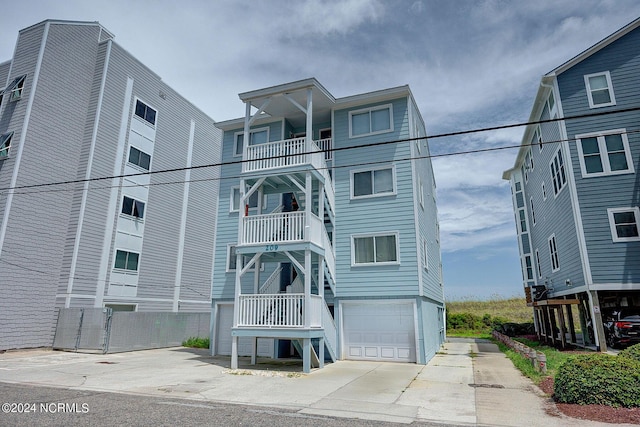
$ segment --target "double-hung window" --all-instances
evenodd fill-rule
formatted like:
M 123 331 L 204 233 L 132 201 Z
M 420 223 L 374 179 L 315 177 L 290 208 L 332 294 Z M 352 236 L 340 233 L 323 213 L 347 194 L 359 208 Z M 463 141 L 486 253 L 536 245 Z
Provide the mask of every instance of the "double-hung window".
M 526 276 L 526 280 L 530 281 L 534 279 L 532 262 L 531 257 L 532 256 L 526 255 L 525 258 Z
M 398 233 L 382 233 L 384 234 L 364 235 L 352 235 L 352 265 L 372 265 L 399 264 L 398 251 Z
M 152 108 L 140 100 L 136 100 L 135 115 L 139 117 L 151 125 L 155 126 L 156 120 L 156 110 Z
M 125 196 L 123 196 L 122 208 L 121 212 L 126 215 L 127 215 L 142 219 L 144 216 L 145 203 L 141 201 Z
M 613 241 L 614 242 L 621 242 L 640 241 L 640 235 L 639 231 L 640 227 L 640 208 L 636 207 L 629 208 L 611 208 L 607 210 Z
M 391 104 L 388 104 L 367 109 L 353 111 L 349 112 L 349 137 L 357 137 L 367 135 L 393 131 L 393 109 Z
M 135 147 L 131 146 L 129 153 L 129 158 L 128 162 L 137 166 L 145 170 L 149 170 L 151 157 L 149 154 L 143 152 Z
M 554 195 L 558 195 L 567 182 L 565 170 L 564 161 L 561 148 L 558 148 L 558 150 L 552 159 L 550 163 L 550 167 L 553 185 L 554 191 Z
M 131 271 L 138 271 L 139 255 L 138 253 L 120 250 L 117 250 L 116 253 L 114 269 L 119 269 Z
M 553 234 L 548 240 L 549 249 L 552 268 L 553 273 L 554 272 L 560 269 L 558 252 L 556 238 L 555 234 Z
M 395 177 L 395 169 L 392 165 L 391 167 L 383 167 L 371 170 L 351 171 L 351 198 L 359 198 L 381 196 L 396 194 Z
M 611 106 L 616 104 L 611 77 L 609 71 L 585 75 L 584 78 L 588 100 L 590 108 L 594 108 L 607 106 Z
M 536 249 L 535 252 L 536 263 L 538 276 L 540 278 L 542 278 L 542 271 L 540 257 L 538 249 Z
M 584 177 L 621 174 L 634 172 L 632 157 L 626 132 L 624 129 L 592 134 L 577 135 L 576 139 L 579 156 L 582 175 Z
M 8 157 L 10 148 L 11 146 L 11 141 L 13 134 L 13 132 L 9 132 L 0 136 L 0 159 L 2 159 Z
M 232 187 L 231 191 L 230 206 L 230 211 L 235 212 L 239 211 L 240 205 L 240 187 Z M 247 202 L 249 209 L 256 209 L 258 206 L 259 195 L 259 191 L 256 191 L 248 198 Z
M 249 145 L 254 145 L 267 143 L 269 139 L 269 132 L 268 128 L 261 128 L 263 129 L 250 130 L 250 136 Z M 244 137 L 244 133 L 240 132 L 235 134 L 234 141 L 234 156 L 242 156 L 243 152 Z

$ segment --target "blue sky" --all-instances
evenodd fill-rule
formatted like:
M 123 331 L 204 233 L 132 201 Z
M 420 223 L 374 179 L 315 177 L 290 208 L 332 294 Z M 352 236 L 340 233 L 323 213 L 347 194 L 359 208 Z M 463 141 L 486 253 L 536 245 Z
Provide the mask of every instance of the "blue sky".
M 639 16 L 640 4 L 637 0 L 474 1 L 456 0 L 429 1 L 377 0 L 313 1 L 270 0 L 210 1 L 68 0 L 64 2 L 24 0 L 19 7 L 4 8 L 0 37 L 0 60 L 11 59 L 18 31 L 45 19 L 98 21 L 114 34 L 117 42 L 162 77 L 164 81 L 217 121 L 244 116 L 244 107 L 237 97 L 238 93 L 315 76 L 336 98 L 409 83 L 427 126 L 429 135 L 522 122 L 527 120 L 541 76 Z M 433 160 L 437 183 L 445 292 L 448 299 L 507 297 L 523 294 L 509 184 L 501 179 L 502 172 L 514 164 L 516 149 L 440 157 Z M 520 144 L 522 127 L 500 131 L 476 133 L 454 138 L 431 138 L 431 154 L 443 154 Z

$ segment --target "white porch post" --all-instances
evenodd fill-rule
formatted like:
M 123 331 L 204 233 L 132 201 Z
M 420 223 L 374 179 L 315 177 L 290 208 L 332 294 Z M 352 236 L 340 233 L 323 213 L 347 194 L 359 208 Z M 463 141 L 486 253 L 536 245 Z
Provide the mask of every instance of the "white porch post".
M 259 254 L 254 264 L 254 294 L 258 294 L 259 290 L 260 278 L 259 273 L 260 275 L 260 271 L 261 259 Z M 253 337 L 252 340 L 251 364 L 254 365 L 256 364 L 257 350 L 257 337 Z
M 232 344 L 231 348 L 232 352 L 231 357 L 231 369 L 238 369 L 238 347 L 237 345 L 238 341 L 238 337 L 236 336 L 232 336 Z
M 305 153 L 311 153 L 311 141 L 313 140 L 312 129 L 313 116 L 312 112 L 313 110 L 312 89 L 308 87 L 307 92 L 306 120 L 306 134 Z M 308 157 L 311 154 L 307 154 Z
M 303 341 L 303 372 L 306 373 L 310 373 L 311 367 L 311 339 L 309 338 L 304 338 Z
M 324 349 L 324 337 L 319 338 L 319 352 L 318 356 L 319 362 L 319 369 L 324 368 L 324 362 L 325 362 L 324 358 L 325 354 Z
M 304 289 L 304 326 L 306 329 L 310 328 L 311 322 L 311 276 L 312 272 L 311 265 L 311 250 L 306 248 L 305 252 L 305 256 Z
M 324 302 L 324 269 L 325 265 L 324 256 L 322 255 L 318 255 L 318 275 L 317 279 L 318 287 L 318 295 L 323 298 L 323 304 Z

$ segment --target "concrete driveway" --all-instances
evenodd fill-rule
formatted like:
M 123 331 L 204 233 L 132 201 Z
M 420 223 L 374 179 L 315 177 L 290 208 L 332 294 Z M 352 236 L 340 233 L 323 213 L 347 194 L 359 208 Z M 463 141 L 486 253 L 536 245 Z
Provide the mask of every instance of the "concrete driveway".
M 424 421 L 461 425 L 520 426 L 589 426 L 607 425 L 564 417 L 541 391 L 519 373 L 494 344 L 470 339 L 450 339 L 427 365 L 380 362 L 340 361 L 308 374 L 302 374 L 300 362 L 261 360 L 257 366 L 248 365 L 249 359 L 242 359 L 239 370 L 229 370 L 229 357 L 210 357 L 205 350 L 175 348 L 102 355 L 37 350 L 0 353 L 0 382 L 103 391 L 286 408 L 296 410 L 301 413 L 408 423 Z

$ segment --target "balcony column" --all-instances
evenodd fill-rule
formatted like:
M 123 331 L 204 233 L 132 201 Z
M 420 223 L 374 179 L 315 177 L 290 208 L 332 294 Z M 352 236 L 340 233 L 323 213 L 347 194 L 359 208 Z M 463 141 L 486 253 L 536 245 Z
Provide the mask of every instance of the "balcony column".
M 325 265 L 324 256 L 322 255 L 318 255 L 318 276 L 317 280 L 318 286 L 318 295 L 324 299 L 324 269 Z
M 304 326 L 307 330 L 311 325 L 311 276 L 312 272 L 311 257 L 311 250 L 306 248 L 305 252 L 304 291 Z
M 255 261 L 254 266 L 254 294 L 259 294 L 260 278 L 260 272 L 261 258 L 262 257 L 258 256 Z M 252 340 L 251 362 L 251 366 L 256 364 L 257 350 L 257 337 L 253 337 Z
M 313 113 L 312 115 L 313 107 L 313 102 L 312 89 L 308 87 L 307 92 L 306 120 L 306 129 L 305 148 L 305 152 L 308 153 L 307 156 L 310 156 L 311 150 L 311 142 L 313 139 L 312 127 L 313 119 Z

